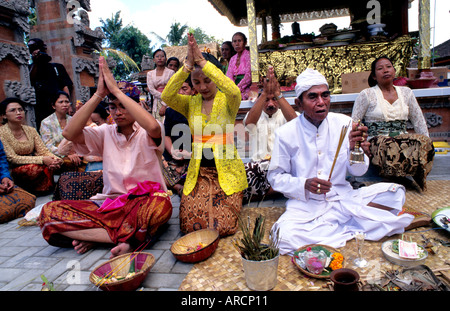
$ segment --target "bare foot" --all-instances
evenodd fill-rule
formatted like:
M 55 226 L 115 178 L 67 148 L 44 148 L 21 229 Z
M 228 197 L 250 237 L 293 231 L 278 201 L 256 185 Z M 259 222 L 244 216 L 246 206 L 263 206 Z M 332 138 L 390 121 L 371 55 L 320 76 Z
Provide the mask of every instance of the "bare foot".
M 122 255 L 127 253 L 132 252 L 132 247 L 127 243 L 119 243 L 118 245 L 111 249 L 111 254 L 110 258 L 113 258 L 117 256 Z
M 72 244 L 74 247 L 75 251 L 79 254 L 83 254 L 92 248 L 96 244 L 92 242 L 73 240 Z

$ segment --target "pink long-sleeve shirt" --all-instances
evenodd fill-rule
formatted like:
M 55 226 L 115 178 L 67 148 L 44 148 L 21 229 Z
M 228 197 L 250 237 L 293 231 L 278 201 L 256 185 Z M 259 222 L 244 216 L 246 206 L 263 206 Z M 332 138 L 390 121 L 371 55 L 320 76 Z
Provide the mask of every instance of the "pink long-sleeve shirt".
M 231 80 L 235 81 L 238 75 L 244 75 L 244 78 L 239 82 L 237 86 L 238 86 L 241 92 L 243 100 L 247 100 L 249 93 L 252 81 L 251 76 L 251 63 L 250 52 L 245 49 L 241 55 L 239 67 L 236 67 L 237 57 L 238 59 L 238 54 L 235 54 L 230 60 L 228 68 L 227 75 Z
M 79 154 L 101 156 L 103 159 L 103 175 L 104 185 L 103 192 L 92 197 L 91 200 L 104 200 L 107 198 L 114 198 L 127 193 L 132 189 L 136 187 L 139 183 L 147 180 L 159 183 L 165 192 L 167 189 L 161 170 L 160 161 L 164 146 L 162 142 L 158 147 L 154 141 L 143 128 L 136 123 L 133 126 L 134 132 L 127 141 L 126 136 L 118 132 L 117 125 L 103 125 L 96 127 L 85 127 L 83 131 L 85 138 L 85 144 L 73 144 Z M 164 128 L 160 122 L 162 137 L 164 137 Z

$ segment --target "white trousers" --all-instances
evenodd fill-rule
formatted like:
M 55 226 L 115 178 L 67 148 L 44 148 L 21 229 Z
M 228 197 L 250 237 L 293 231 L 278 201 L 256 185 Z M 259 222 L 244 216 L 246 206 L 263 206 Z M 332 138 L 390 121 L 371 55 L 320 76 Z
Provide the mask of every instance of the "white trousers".
M 384 237 L 404 232 L 404 228 L 408 226 L 415 217 L 409 214 L 397 215 L 402 209 L 405 199 L 405 191 L 404 187 L 396 184 L 380 183 L 354 190 L 345 198 L 339 197 L 327 202 L 326 211 L 321 216 L 305 221 L 300 212 L 291 207 L 282 215 L 274 225 L 272 230 L 279 230 L 280 244 L 280 253 L 292 255 L 300 247 L 310 244 L 322 244 L 337 248 L 345 246 L 346 242 L 354 237 L 355 232 L 365 232 L 367 240 L 376 241 Z M 366 205 L 372 202 L 385 206 L 393 209 L 389 211 Z M 309 208 L 314 208 L 314 200 L 310 200 L 301 204 L 307 204 Z

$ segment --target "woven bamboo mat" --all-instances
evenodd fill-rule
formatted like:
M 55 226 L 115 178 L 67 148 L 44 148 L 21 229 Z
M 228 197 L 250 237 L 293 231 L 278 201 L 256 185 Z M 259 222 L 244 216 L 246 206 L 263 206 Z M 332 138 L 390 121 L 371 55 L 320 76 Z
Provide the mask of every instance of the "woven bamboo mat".
M 188 291 L 248 291 L 242 266 L 241 257 L 231 243 L 232 239 L 242 237 L 241 233 L 237 232 L 234 236 L 227 237 L 220 240 L 218 247 L 213 255 L 205 261 L 195 264 L 182 283 L 179 290 Z M 369 266 L 362 270 L 353 266 L 352 262 L 356 254 L 356 248 L 354 240 L 347 241 L 347 245 L 338 250 L 345 256 L 344 266 L 354 269 L 359 272 L 363 279 L 369 279 L 378 277 L 380 272 L 403 268 L 386 260 L 381 250 L 381 244 L 385 241 L 400 238 L 400 234 L 375 241 L 365 241 L 365 257 L 369 262 Z M 272 290 L 279 291 L 307 291 L 311 290 L 328 291 L 327 280 L 311 278 L 305 275 L 293 264 L 290 256 L 280 256 L 278 271 L 278 285 Z M 428 189 L 424 194 L 413 190 L 407 192 L 406 197 L 405 208 L 412 208 L 430 215 L 434 210 L 450 205 L 450 181 L 427 181 Z M 247 207 L 242 210 L 242 217 L 250 216 L 253 221 L 258 214 L 266 215 L 266 231 L 269 231 L 273 224 L 284 211 L 284 207 Z M 422 243 L 422 234 L 427 238 L 434 238 L 449 241 L 450 235 L 445 230 L 432 230 L 433 226 L 427 226 L 408 231 L 404 236 L 406 240 L 411 237 L 414 242 Z M 449 247 L 445 247 L 439 244 L 437 254 L 428 256 L 424 264 L 433 269 L 444 267 L 449 260 L 450 256 Z

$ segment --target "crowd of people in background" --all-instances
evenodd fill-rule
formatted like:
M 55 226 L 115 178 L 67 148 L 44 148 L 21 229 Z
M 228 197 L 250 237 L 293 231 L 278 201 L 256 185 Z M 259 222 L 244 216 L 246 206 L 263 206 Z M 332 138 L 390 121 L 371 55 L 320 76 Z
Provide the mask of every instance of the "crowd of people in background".
M 72 84 L 63 66 L 50 62 L 45 43 L 38 39 L 31 39 L 28 44 L 31 55 L 30 76 L 36 92 L 36 127 L 26 125 L 24 102 L 17 98 L 7 98 L 0 103 L 0 113 L 5 124 L 0 127 L 0 201 L 10 196 L 16 196 L 17 205 L 3 204 L 0 208 L 0 223 L 20 217 L 34 207 L 36 197 L 53 192 L 58 181 L 55 177 L 68 172 L 89 173 L 102 172 L 103 190 L 93 197 L 67 201 L 53 201 L 44 205 L 38 221 L 45 239 L 52 245 L 71 245 L 81 254 L 97 243 L 113 243 L 112 256 L 117 256 L 151 240 L 159 229 L 170 217 L 172 209 L 167 190 L 180 196 L 180 229 L 185 233 L 204 228 L 216 228 L 221 236 L 234 234 L 238 227 L 238 217 L 243 203 L 281 193 L 289 199 L 286 214 L 274 225 L 282 230 L 285 239 L 282 245 L 283 253 L 289 253 L 301 243 L 313 243 L 307 229 L 298 231 L 299 226 L 315 228 L 317 243 L 325 241 L 341 245 L 355 230 L 367 230 L 375 240 L 387 234 L 399 233 L 412 221 L 409 216 L 397 216 L 405 199 L 403 187 L 393 183 L 354 193 L 366 207 L 373 202 L 390 206 L 391 212 L 376 211 L 371 214 L 350 215 L 350 187 L 345 178 L 347 154 L 338 163 L 336 176 L 330 181 L 320 175 L 329 170 L 330 153 L 327 149 L 336 139 L 327 129 L 351 123 L 351 118 L 328 113 L 330 96 L 326 79 L 317 72 L 307 70 L 297 78 L 296 106 L 291 106 L 282 93 L 272 67 L 259 83 L 260 93 L 243 122 L 250 138 L 251 161 L 244 164 L 235 146 L 233 130 L 241 101 L 248 100 L 252 82 L 250 60 L 246 36 L 239 32 L 221 45 L 221 60 L 200 50 L 193 35 L 188 34 L 188 51 L 185 59 L 168 58 L 163 48 L 152 53 L 156 67 L 147 73 L 145 86 L 152 100 L 142 105 L 139 96 L 141 92 L 133 83 L 115 80 L 104 59 L 100 58 L 97 90 L 87 102 L 73 107 L 71 90 Z M 426 177 L 432 167 L 434 152 L 422 114 L 411 90 L 392 86 L 395 75 L 391 61 L 385 57 L 373 61 L 371 77 L 375 84 L 358 95 L 352 116 L 353 122 L 345 151 L 358 140 L 364 148 L 366 162 L 361 170 L 351 167 L 356 176 L 364 174 L 370 162 L 379 168 L 383 176 L 413 176 L 422 190 L 426 189 Z M 317 225 L 320 220 L 334 224 L 333 216 L 347 231 L 328 231 Z M 416 148 L 422 152 L 403 153 L 402 159 L 392 159 L 388 150 L 401 148 Z M 325 198 L 333 195 L 342 196 L 332 207 L 328 207 Z M 326 215 L 310 211 L 311 201 L 317 206 L 317 210 L 334 210 Z M 406 122 L 409 118 L 413 123 L 416 134 L 406 133 Z M 379 230 L 372 225 L 383 220 L 389 229 Z M 353 228 L 343 226 L 351 220 Z M 72 219 L 84 220 L 73 225 Z M 416 164 L 403 166 L 402 161 Z M 371 220 L 362 222 L 358 217 Z

